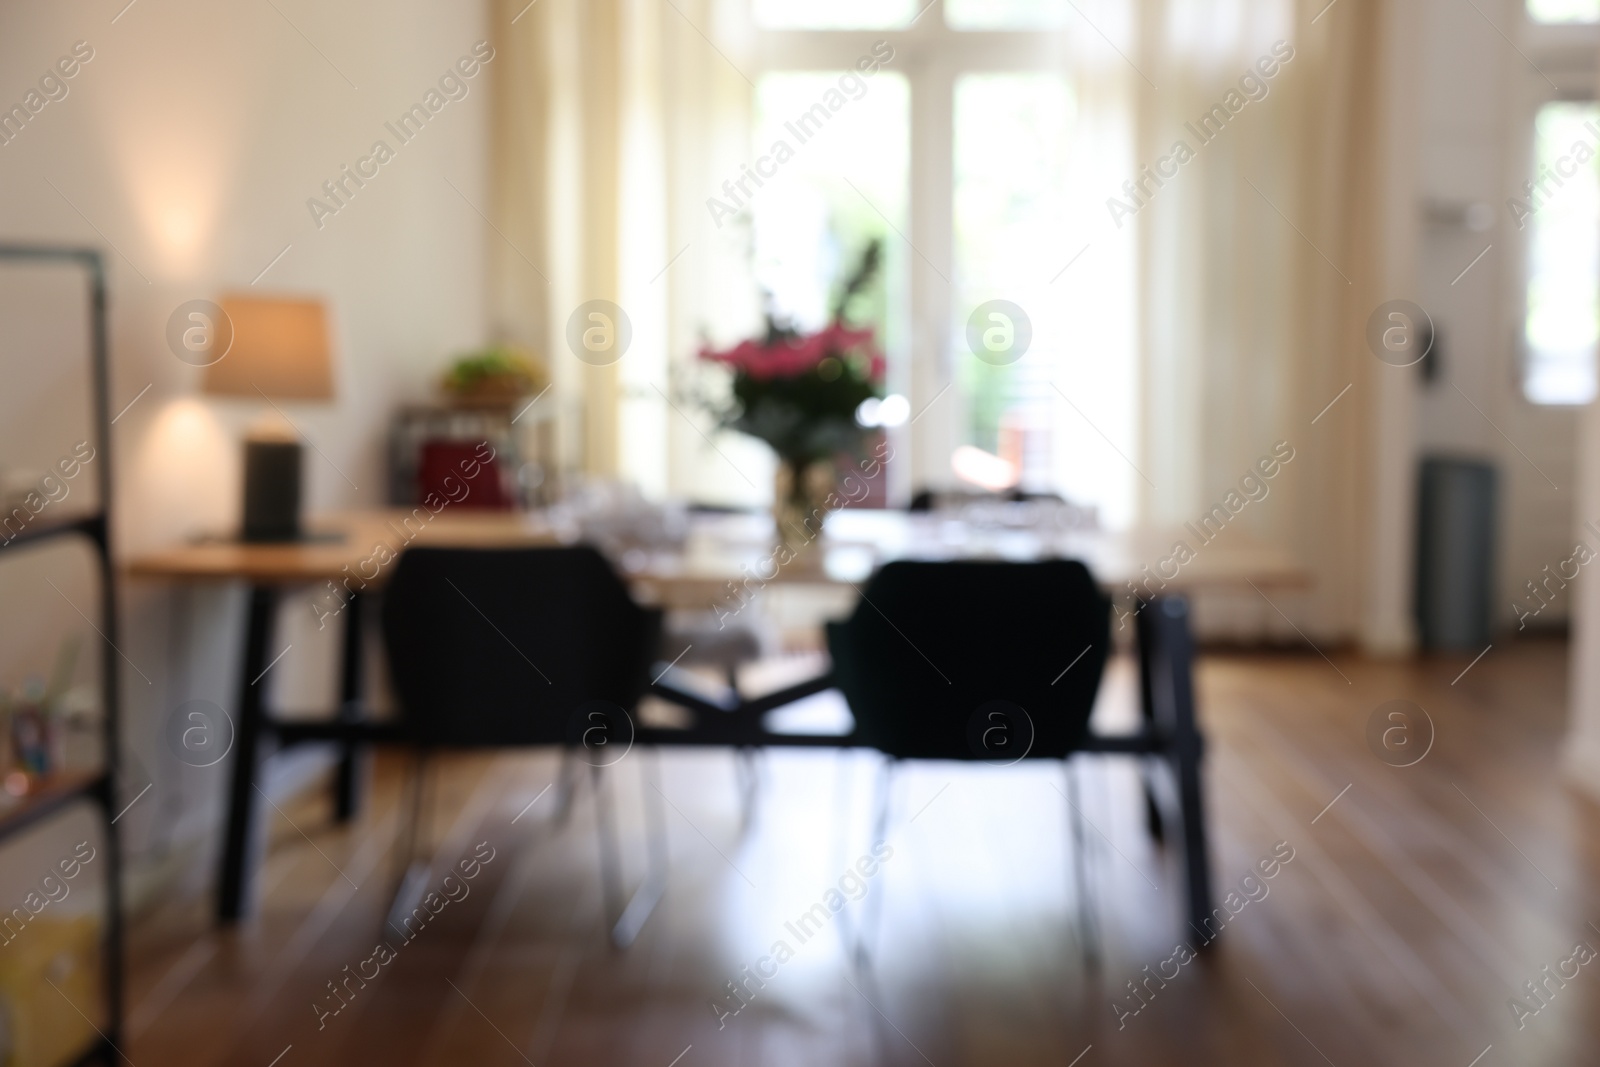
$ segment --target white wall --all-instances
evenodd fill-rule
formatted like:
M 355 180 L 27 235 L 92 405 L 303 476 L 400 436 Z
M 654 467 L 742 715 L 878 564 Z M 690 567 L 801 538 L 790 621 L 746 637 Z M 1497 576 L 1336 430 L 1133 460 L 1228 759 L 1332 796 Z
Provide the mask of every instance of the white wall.
M 96 0 L 68 5 L 6 5 L 0 15 L 0 103 L 19 102 L 39 76 L 80 39 L 95 50 L 61 100 L 49 103 L 0 154 L 0 239 L 91 244 L 106 251 L 110 276 L 113 412 L 151 386 L 115 427 L 116 531 L 123 557 L 200 531 L 226 529 L 237 517 L 239 433 L 260 405 L 197 397 L 198 373 L 172 356 L 163 337 L 167 318 L 179 303 L 249 286 L 287 246 L 255 289 L 324 296 L 332 310 L 338 398 L 332 405 L 284 405 L 307 438 L 307 499 L 310 512 L 385 502 L 383 444 L 388 414 L 399 401 L 424 397 L 450 353 L 485 339 L 486 227 L 473 206 L 486 207 L 491 64 L 403 148 L 385 128 L 479 40 L 494 40 L 482 3 L 359 0 L 332 6 L 298 0 L 226 5 L 187 0 Z M 221 768 L 199 771 L 179 765 L 160 742 L 160 724 L 175 704 L 198 696 L 233 709 L 241 601 L 236 591 L 196 590 L 182 597 L 159 583 L 126 584 L 123 651 L 138 669 L 123 670 L 131 776 L 148 775 L 157 786 L 123 822 L 135 848 L 157 836 L 194 833 L 215 815 Z M 318 636 L 302 594 L 285 609 L 295 622 L 278 641 L 296 646 L 271 676 L 283 703 L 307 705 L 330 693 L 334 629 Z M 398 152 L 340 213 L 316 225 L 305 201 L 381 138 Z M 58 391 L 11 392 L 0 369 L 3 411 L 29 410 L 53 427 L 71 405 Z M 39 633 L 83 627 L 70 609 L 31 590 L 27 602 Z M 35 359 L 13 330 L 0 329 L 0 368 Z M 0 598 L 28 583 L 34 563 L 14 561 L 0 572 Z M 0 650 L 0 684 L 42 668 Z
M 1442 374 L 1419 392 L 1419 445 L 1422 452 L 1488 460 L 1498 469 L 1498 546 L 1493 601 L 1495 626 L 1515 628 L 1514 602 L 1524 595 L 1524 583 L 1571 554 L 1576 423 L 1572 409 L 1534 406 L 1522 397 L 1517 368 L 1525 232 L 1518 232 L 1506 208 L 1506 200 L 1530 175 L 1531 117 L 1539 101 L 1554 93 L 1544 76 L 1576 96 L 1592 91 L 1592 60 L 1587 56 L 1552 56 L 1535 51 L 1520 29 L 1525 20 L 1520 0 L 1501 0 L 1485 10 L 1541 61 L 1541 77 L 1469 7 L 1444 0 L 1429 0 L 1424 39 L 1420 197 L 1424 208 L 1432 207 L 1420 249 L 1418 300 L 1441 328 Z M 1491 228 L 1474 232 L 1459 215 L 1474 202 L 1491 208 Z M 1539 617 L 1540 625 L 1565 621 L 1571 599 L 1559 596 Z M 1462 277 L 1459 273 L 1490 245 L 1489 251 Z

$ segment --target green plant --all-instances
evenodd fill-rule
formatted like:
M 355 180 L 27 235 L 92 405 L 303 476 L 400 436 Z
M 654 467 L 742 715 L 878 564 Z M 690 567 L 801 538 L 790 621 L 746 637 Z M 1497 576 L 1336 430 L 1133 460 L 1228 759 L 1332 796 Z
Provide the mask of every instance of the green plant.
M 515 386 L 524 391 L 536 391 L 547 385 L 548 377 L 543 365 L 528 351 L 512 345 L 498 343 L 458 356 L 446 372 L 442 384 L 446 391 L 460 394 L 471 393 L 487 385 Z

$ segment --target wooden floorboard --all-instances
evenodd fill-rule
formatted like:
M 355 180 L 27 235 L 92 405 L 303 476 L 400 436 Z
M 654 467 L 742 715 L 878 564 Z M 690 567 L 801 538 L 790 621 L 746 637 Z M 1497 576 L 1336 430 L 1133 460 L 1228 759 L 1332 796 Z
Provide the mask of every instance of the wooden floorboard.
M 331 824 L 324 794 L 312 791 L 273 813 L 257 917 L 231 931 L 209 925 L 209 856 L 133 923 L 129 1057 L 133 1063 L 302 1067 L 325 1064 L 639 1064 L 655 1067 L 763 1064 L 1286 1065 L 1404 1063 L 1465 1067 L 1491 1045 L 1480 1066 L 1593 1063 L 1600 1022 L 1600 960 L 1585 966 L 1519 1031 L 1507 1001 L 1581 941 L 1600 949 L 1600 831 L 1595 806 L 1563 784 L 1558 770 L 1565 704 L 1566 648 L 1553 640 L 1500 645 L 1457 681 L 1470 657 L 1383 664 L 1345 656 L 1220 654 L 1203 659 L 1198 678 L 1208 749 L 1206 772 L 1219 900 L 1282 840 L 1296 855 L 1178 976 L 1138 986 L 1181 944 L 1200 945 L 1177 909 L 1178 869 L 1170 852 L 1146 834 L 1137 770 L 1130 761 L 1080 757 L 1073 763 L 1088 841 L 1081 857 L 1072 847 L 1068 781 L 1059 765 L 910 764 L 893 776 L 888 858 L 865 885 L 881 906 L 868 967 L 852 966 L 850 948 L 869 926 L 860 902 L 801 941 L 791 929 L 847 872 L 870 847 L 877 762 L 869 754 L 773 750 L 760 759 L 761 791 L 747 825 L 730 754 L 686 749 L 662 755 L 658 772 L 637 752 L 603 775 L 620 822 L 627 885 L 644 875 L 646 804 L 665 798 L 670 888 L 633 948 L 617 953 L 604 940 L 594 795 L 586 774 L 565 820 L 557 821 L 557 759 L 549 752 L 453 755 L 436 761 L 427 847 L 437 859 L 432 884 L 480 845 L 495 852 L 466 890 L 409 940 L 386 926 L 410 757 L 380 754 L 364 813 L 348 828 Z M 1397 696 L 1424 705 L 1437 728 L 1433 750 L 1415 767 L 1390 768 L 1367 750 L 1363 729 L 1373 708 Z M 794 952 L 736 1014 L 719 1019 L 710 1005 L 781 941 Z M 1098 714 L 1107 722 L 1129 721 L 1131 664 L 1114 662 Z M 1101 960 L 1085 958 L 1074 863 L 1087 862 Z M 338 1015 L 317 1012 L 383 941 L 395 954 L 366 984 L 351 978 Z M 1114 1002 L 1143 1007 L 1119 1018 Z

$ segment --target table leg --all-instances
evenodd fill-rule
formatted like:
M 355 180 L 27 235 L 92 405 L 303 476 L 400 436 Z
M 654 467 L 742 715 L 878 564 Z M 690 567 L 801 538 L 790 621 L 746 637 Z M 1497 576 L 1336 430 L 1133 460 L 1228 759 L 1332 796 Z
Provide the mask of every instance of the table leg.
M 1137 646 L 1137 666 L 1142 727 L 1147 730 L 1155 729 L 1154 691 L 1155 655 L 1145 653 L 1153 640 L 1146 620 L 1140 618 L 1136 626 Z M 1149 759 L 1141 759 L 1139 769 L 1145 803 L 1146 827 L 1152 838 L 1159 843 L 1165 840 L 1164 812 L 1160 790 L 1163 784 L 1160 780 L 1161 768 Z
M 1193 684 L 1193 645 L 1187 600 L 1181 597 L 1161 597 L 1146 605 L 1140 620 L 1141 680 L 1147 715 L 1153 718 L 1164 738 L 1175 784 L 1178 829 L 1182 834 L 1187 920 L 1199 931 L 1211 914 L 1212 899 L 1201 771 L 1203 741 L 1196 719 Z
M 264 716 L 264 689 L 256 684 L 267 667 L 277 604 L 277 591 L 271 586 L 254 586 L 250 589 L 238 703 L 239 719 L 235 735 L 228 810 L 219 879 L 217 913 L 220 923 L 231 923 L 243 917 L 249 910 L 248 891 L 261 843 L 261 832 L 256 815 L 257 772 L 261 757 L 260 745 Z
M 345 610 L 340 680 L 340 703 L 337 715 L 340 722 L 359 722 L 363 716 L 364 678 L 363 639 L 364 635 L 363 606 L 367 599 L 359 593 L 352 593 Z M 334 788 L 335 818 L 340 823 L 349 822 L 358 812 L 365 776 L 367 755 L 364 748 L 351 741 L 341 744 L 341 756 L 336 772 Z
M 1178 780 L 1190 921 L 1202 926 L 1211 917 L 1212 899 L 1201 771 L 1203 741 L 1196 719 L 1192 676 L 1193 647 L 1187 600 L 1169 600 L 1162 603 L 1163 612 L 1169 617 L 1166 638 L 1172 692 L 1174 757 Z

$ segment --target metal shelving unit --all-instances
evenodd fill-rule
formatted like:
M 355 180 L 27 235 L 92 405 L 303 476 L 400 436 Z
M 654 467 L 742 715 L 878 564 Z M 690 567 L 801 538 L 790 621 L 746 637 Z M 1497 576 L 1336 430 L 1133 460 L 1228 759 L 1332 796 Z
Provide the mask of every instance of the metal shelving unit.
M 110 514 L 112 497 L 106 287 L 103 260 L 98 250 L 64 246 L 0 245 L 0 263 L 29 262 L 77 265 L 85 271 L 89 287 L 91 384 L 99 498 L 97 511 L 33 522 L 0 549 L 0 564 L 12 560 L 15 553 L 65 537 L 82 537 L 93 546 L 99 566 L 101 596 L 103 740 L 104 767 L 97 771 L 60 773 L 50 777 L 17 804 L 0 812 L 0 843 L 82 799 L 96 804 L 102 816 L 107 866 L 104 941 L 104 968 L 107 1021 L 99 1036 L 73 1063 L 118 1062 L 123 1012 L 123 932 L 120 849 L 114 827 L 119 740 L 119 700 L 115 576 L 110 539 Z

